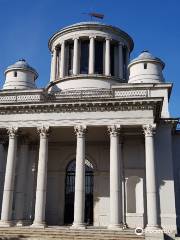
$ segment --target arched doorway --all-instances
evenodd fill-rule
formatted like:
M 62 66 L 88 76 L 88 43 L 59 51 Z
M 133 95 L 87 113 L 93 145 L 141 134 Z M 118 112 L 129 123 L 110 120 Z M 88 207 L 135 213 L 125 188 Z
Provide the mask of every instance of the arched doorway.
M 73 160 L 67 165 L 66 171 L 65 186 L 65 200 L 64 219 L 64 224 L 72 224 L 74 219 L 74 202 L 75 182 L 75 178 L 76 162 L 77 161 Z M 93 166 L 87 159 L 85 162 L 85 223 L 89 225 L 93 224 Z

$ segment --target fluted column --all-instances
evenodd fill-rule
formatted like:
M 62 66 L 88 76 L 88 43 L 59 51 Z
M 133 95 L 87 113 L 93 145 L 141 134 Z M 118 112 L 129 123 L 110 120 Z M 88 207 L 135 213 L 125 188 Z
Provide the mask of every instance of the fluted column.
M 85 137 L 86 127 L 84 126 L 77 126 L 75 127 L 75 131 L 77 138 L 76 157 L 76 166 L 75 185 L 75 190 L 74 209 L 74 221 L 72 227 L 73 228 L 82 229 L 80 228 L 85 228 L 84 218 L 85 204 Z
M 65 42 L 64 40 L 61 44 L 61 55 L 60 59 L 61 57 L 60 64 L 60 78 L 63 78 L 65 75 Z
M 17 144 L 17 134 L 18 128 L 16 127 L 12 127 L 8 129 L 9 138 L 9 142 L 7 159 L 5 176 L 4 187 L 3 195 L 2 206 L 1 217 L 0 226 L 9 226 L 11 225 L 12 215 L 13 193 L 14 195 L 14 184 L 15 174 L 16 164 Z
M 143 127 L 145 138 L 145 147 L 146 167 L 146 184 L 147 204 L 147 225 L 146 229 L 151 231 L 158 228 L 157 206 L 157 198 L 156 179 L 155 156 L 154 143 L 155 126 L 153 125 L 145 125 Z
M 51 68 L 51 82 L 55 81 L 57 76 L 57 48 L 54 48 L 52 53 Z
M 47 177 L 47 172 L 48 152 L 48 139 L 49 127 L 44 127 L 38 128 L 38 131 L 40 135 L 39 157 L 38 164 L 37 180 L 36 195 L 35 212 L 34 221 L 32 227 L 45 227 L 45 213 L 46 197 Z
M 119 78 L 123 79 L 123 48 L 122 43 L 119 42 L 118 48 L 119 58 L 118 57 L 119 61 L 119 69 L 118 67 L 119 71 L 119 75 L 118 73 L 119 77 Z
M 122 175 L 121 177 L 122 171 L 121 172 L 122 163 L 122 156 L 121 147 L 119 144 L 119 136 L 120 126 L 109 126 L 108 129 L 110 136 L 110 222 L 108 228 L 113 229 L 121 229 L 122 227 Z
M 89 52 L 89 74 L 94 74 L 95 59 L 95 37 L 93 36 L 90 37 Z
M 79 64 L 79 40 L 76 36 L 76 38 L 74 38 L 74 46 L 73 61 L 73 75 L 77 75 L 78 74 Z
M 24 214 L 24 207 L 25 195 L 25 191 L 26 183 L 25 185 L 26 179 L 26 174 L 28 159 L 28 148 L 29 148 L 27 139 L 25 137 L 21 137 L 21 143 L 19 157 L 19 165 L 16 190 L 15 209 L 15 218 L 17 222 L 16 225 L 19 226 L 23 226 Z
M 105 75 L 110 76 L 111 74 L 111 68 L 110 64 L 111 66 L 110 59 L 110 43 L 111 39 L 109 38 L 107 38 L 105 44 Z

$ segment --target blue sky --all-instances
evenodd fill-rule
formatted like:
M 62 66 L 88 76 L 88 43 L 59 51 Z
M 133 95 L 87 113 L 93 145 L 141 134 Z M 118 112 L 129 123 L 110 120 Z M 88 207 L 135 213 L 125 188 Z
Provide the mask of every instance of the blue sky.
M 1 88 L 4 81 L 4 77 L 3 73 L 7 66 L 13 63 L 19 59 L 24 58 L 38 71 L 39 75 L 37 82 L 37 87 L 43 87 L 49 82 L 50 70 L 50 53 L 47 46 L 48 40 L 53 33 L 65 26 L 77 22 L 90 20 L 88 16 L 82 13 L 94 11 L 105 14 L 104 23 L 111 24 L 119 27 L 128 33 L 134 40 L 135 46 L 130 58 L 136 57 L 142 50 L 147 49 L 156 56 L 160 57 L 166 64 L 164 75 L 167 82 L 173 82 L 174 85 L 170 103 L 170 109 L 173 117 L 180 117 L 180 81 L 178 71 L 180 68 L 179 54 L 180 55 L 180 0 L 151 0 L 147 1 L 139 0 L 51 0 L 0 0 L 0 84 Z

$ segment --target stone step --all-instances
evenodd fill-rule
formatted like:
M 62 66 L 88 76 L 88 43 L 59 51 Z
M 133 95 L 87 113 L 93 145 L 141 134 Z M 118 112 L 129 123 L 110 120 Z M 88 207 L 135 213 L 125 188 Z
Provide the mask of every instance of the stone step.
M 144 236 L 137 236 L 134 232 L 133 230 L 114 231 L 105 229 L 93 229 L 77 230 L 66 228 L 50 228 L 40 229 L 28 227 L 13 227 L 9 228 L 0 228 L 0 240 L 8 240 L 12 239 L 23 240 L 23 239 L 30 240 L 80 240 L 133 240 L 140 240 L 144 239 Z

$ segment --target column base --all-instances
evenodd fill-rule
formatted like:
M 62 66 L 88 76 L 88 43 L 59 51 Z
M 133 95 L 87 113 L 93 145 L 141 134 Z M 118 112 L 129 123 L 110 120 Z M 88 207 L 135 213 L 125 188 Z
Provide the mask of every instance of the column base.
M 73 223 L 73 225 L 69 228 L 72 229 L 80 229 L 81 230 L 86 229 L 86 224 L 84 223 Z
M 33 224 L 29 227 L 36 228 L 46 228 L 46 226 L 47 226 L 45 222 L 40 223 L 38 222 L 33 222 Z
M 26 223 L 22 220 L 17 220 L 16 225 L 17 227 L 21 227 L 26 225 Z
M 148 240 L 164 240 L 164 236 L 163 231 L 158 225 L 156 226 L 147 226 L 145 229 L 145 239 Z
M 127 229 L 128 227 L 129 226 L 125 223 L 123 223 L 122 227 L 124 228 L 122 229 Z
M 123 224 L 110 224 L 109 226 L 108 224 L 108 229 L 111 230 L 115 230 L 119 231 L 123 230 Z
M 6 227 L 4 228 L 8 227 L 12 227 L 13 226 L 13 222 L 12 221 L 8 221 L 0 220 L 0 227 Z

